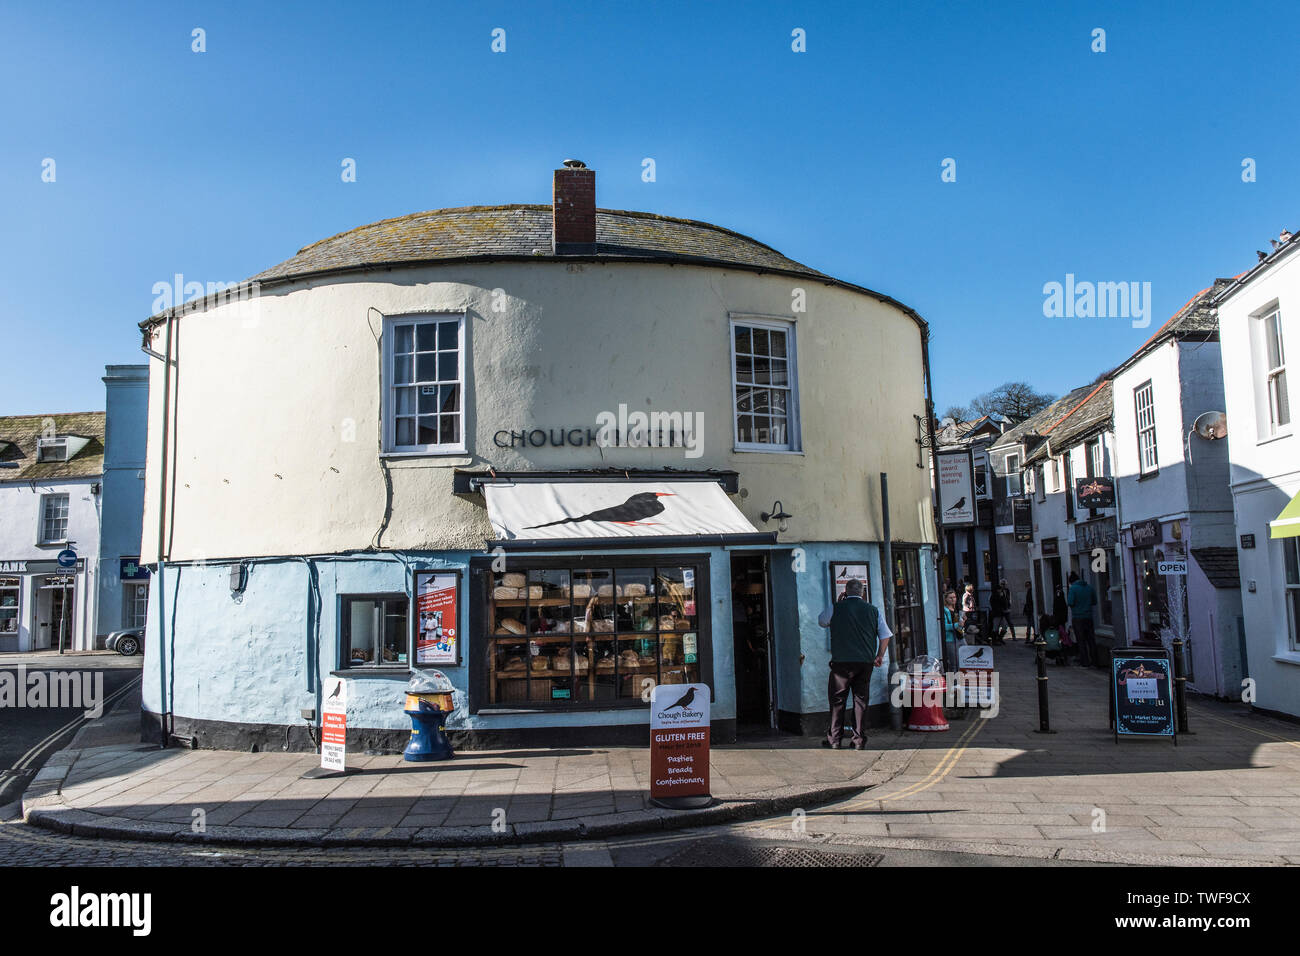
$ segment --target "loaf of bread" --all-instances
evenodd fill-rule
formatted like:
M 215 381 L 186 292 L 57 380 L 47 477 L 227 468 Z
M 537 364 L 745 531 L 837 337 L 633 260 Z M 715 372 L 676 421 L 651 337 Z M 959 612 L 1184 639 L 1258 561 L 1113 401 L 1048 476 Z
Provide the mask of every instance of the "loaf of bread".
M 607 584 L 603 585 L 600 585 L 597 594 L 601 597 L 608 597 L 615 596 L 615 587 L 612 585 Z
M 623 651 L 619 655 L 619 660 L 620 666 L 625 668 L 629 667 L 634 668 L 639 666 L 640 660 L 638 655 L 635 650 L 628 649 Z
M 519 597 L 519 592 L 517 588 L 510 586 L 498 586 L 493 589 L 493 598 L 498 600 L 503 599 L 515 599 Z
M 575 602 L 588 600 L 592 595 L 592 587 L 588 584 L 579 584 L 575 583 L 573 586 L 573 599 Z
M 501 585 L 505 587 L 514 588 L 518 589 L 527 586 L 526 574 L 518 572 L 509 572 L 503 574 L 501 578 Z
M 513 655 L 506 659 L 505 665 L 500 669 L 504 673 L 522 673 L 526 670 L 526 666 L 524 658 L 518 655 Z
M 542 599 L 543 595 L 543 588 L 539 585 L 532 585 L 527 587 L 527 596 L 529 599 L 534 601 Z
M 592 632 L 610 633 L 614 631 L 614 626 L 612 621 L 603 619 L 597 619 L 592 622 Z
M 502 619 L 498 624 L 497 633 L 507 633 L 521 635 L 526 633 L 526 628 L 523 623 L 516 619 L 507 617 Z
M 551 659 L 543 655 L 539 655 L 532 658 L 531 665 L 531 670 L 535 672 L 550 670 Z
M 573 629 L 574 633 L 587 633 L 588 629 L 587 622 L 583 620 L 574 619 L 573 624 Z
M 647 592 L 647 588 L 645 584 L 639 583 L 631 583 L 622 587 L 622 595 L 631 597 L 645 596 Z

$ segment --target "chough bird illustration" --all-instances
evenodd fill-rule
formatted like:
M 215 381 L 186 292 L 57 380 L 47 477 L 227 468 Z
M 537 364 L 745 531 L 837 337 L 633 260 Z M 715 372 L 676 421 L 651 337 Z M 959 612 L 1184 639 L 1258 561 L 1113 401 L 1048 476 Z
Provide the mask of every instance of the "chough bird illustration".
M 968 655 L 966 659 L 969 660 L 974 660 L 979 659 L 983 657 L 985 648 L 981 647 L 976 651 Z
M 692 703 L 695 695 L 695 689 L 692 685 L 685 694 L 674 703 L 663 709 L 665 712 L 677 707 L 681 707 L 684 709 Z
M 642 520 L 662 513 L 666 507 L 658 498 L 675 496 L 671 493 L 643 492 L 633 495 L 622 504 L 598 510 L 581 516 L 566 518 L 534 526 L 529 526 L 524 530 L 531 530 L 569 523 L 577 523 L 585 521 L 607 522 L 628 525 L 655 524 Z
M 966 497 L 962 496 L 954 505 L 946 510 L 949 512 L 960 510 L 966 506 Z
M 339 681 L 334 690 L 333 693 L 330 694 L 328 699 L 332 699 L 339 696 L 343 685 L 341 681 Z

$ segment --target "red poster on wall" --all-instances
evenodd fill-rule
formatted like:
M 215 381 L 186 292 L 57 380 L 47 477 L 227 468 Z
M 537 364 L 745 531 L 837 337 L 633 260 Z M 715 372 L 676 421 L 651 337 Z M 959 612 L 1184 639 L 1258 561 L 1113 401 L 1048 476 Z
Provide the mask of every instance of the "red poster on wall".
M 459 664 L 458 603 L 459 575 L 455 572 L 416 572 L 416 665 Z

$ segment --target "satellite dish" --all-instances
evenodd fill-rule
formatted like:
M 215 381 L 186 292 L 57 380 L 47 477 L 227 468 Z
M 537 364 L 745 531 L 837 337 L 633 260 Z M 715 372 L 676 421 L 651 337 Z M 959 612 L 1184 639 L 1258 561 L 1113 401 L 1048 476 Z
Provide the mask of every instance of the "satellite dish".
M 1221 439 L 1227 437 L 1227 421 L 1226 412 L 1208 411 L 1197 417 L 1193 424 L 1193 430 L 1202 438 L 1208 440 Z

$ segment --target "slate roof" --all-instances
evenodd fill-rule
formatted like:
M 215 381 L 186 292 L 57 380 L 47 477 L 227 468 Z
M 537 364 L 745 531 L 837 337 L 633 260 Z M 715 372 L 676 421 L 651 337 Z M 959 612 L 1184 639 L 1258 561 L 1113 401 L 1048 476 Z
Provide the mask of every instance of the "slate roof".
M 1237 548 L 1231 547 L 1211 546 L 1213 547 L 1192 548 L 1191 552 L 1197 563 L 1215 588 L 1240 588 L 1240 577 Z
M 1110 425 L 1113 415 L 1112 394 L 1112 383 L 1109 378 L 1100 383 L 1093 385 L 1084 399 L 1047 427 L 1043 437 L 1049 440 L 1054 451 L 1062 451 Z M 1047 458 L 1046 441 L 1038 454 L 1038 450 L 1028 456 L 1026 461 Z
M 1073 408 L 1086 399 L 1095 386 L 1089 385 L 1077 388 L 1057 399 L 1046 407 L 1008 430 L 992 444 L 991 448 L 995 449 L 1011 445 L 1025 444 L 1027 458 L 1041 442 L 1043 437 L 1054 423 L 1058 422 Z
M 105 413 L 101 411 L 47 415 L 0 417 L 0 462 L 18 462 L 19 468 L 0 468 L 0 481 L 31 480 L 100 476 L 103 472 Z M 55 431 L 58 436 L 74 435 L 90 439 L 87 445 L 69 461 L 37 461 L 37 439 L 42 435 L 44 422 L 53 418 Z
M 1150 351 L 1157 345 L 1171 338 L 1213 338 L 1218 333 L 1218 319 L 1216 299 L 1234 280 L 1220 277 L 1210 286 L 1197 293 L 1154 333 L 1128 358 L 1114 371 L 1119 372 Z
M 897 306 L 924 330 L 929 328 L 914 310 L 881 293 L 837 279 L 788 258 L 771 247 L 739 233 L 707 223 L 640 212 L 597 209 L 596 214 L 596 249 L 594 254 L 556 256 L 552 250 L 552 206 L 517 204 L 452 208 L 415 213 L 361 226 L 310 244 L 289 259 L 246 280 L 265 286 L 305 278 L 365 269 L 447 262 L 503 260 L 668 262 L 718 266 L 803 277 L 860 292 Z M 200 307 L 197 301 L 172 311 L 178 313 Z M 140 325 L 159 320 L 168 313 L 160 313 Z

